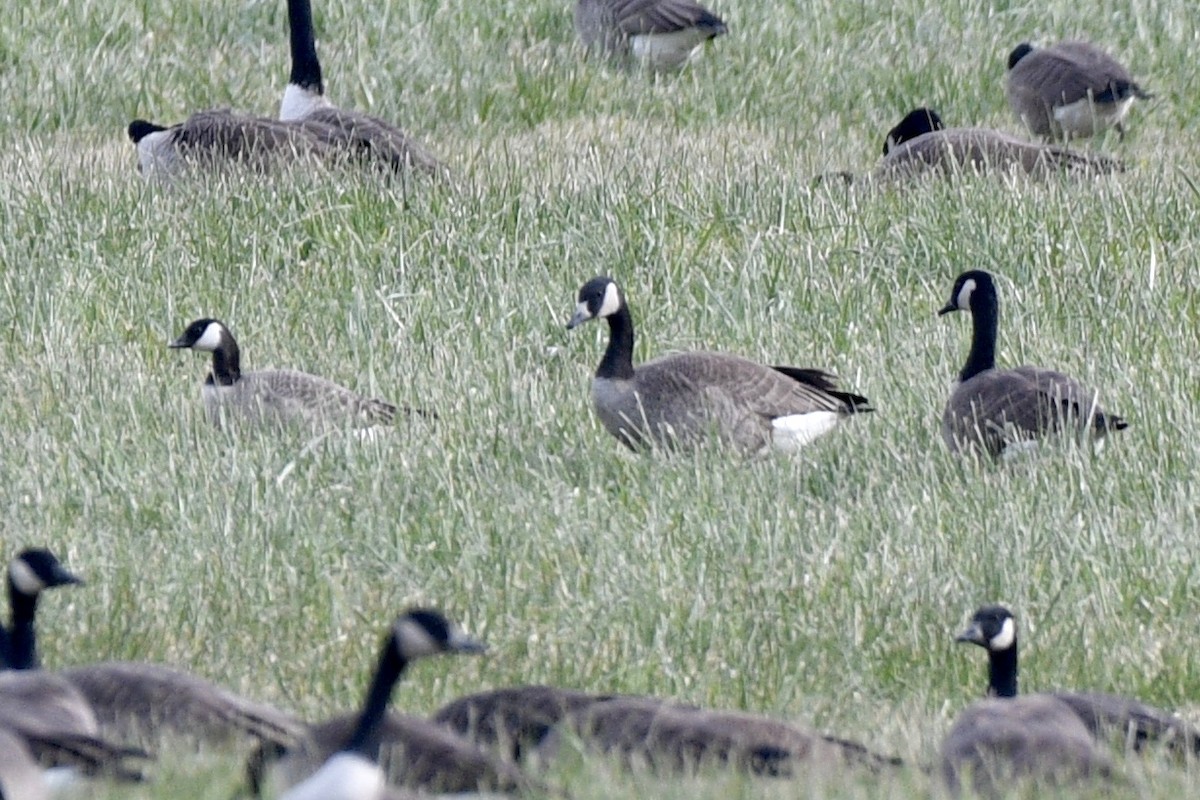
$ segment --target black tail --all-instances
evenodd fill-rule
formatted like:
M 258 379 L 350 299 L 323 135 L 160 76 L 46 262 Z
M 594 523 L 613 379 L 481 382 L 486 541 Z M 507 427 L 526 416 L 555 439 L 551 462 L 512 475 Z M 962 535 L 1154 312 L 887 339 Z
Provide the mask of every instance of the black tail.
M 866 397 L 853 393 L 842 391 L 837 388 L 835 376 L 818 369 L 810 369 L 785 366 L 773 366 L 772 369 L 796 381 L 813 387 L 838 399 L 844 405 L 846 413 L 866 413 L 875 411 Z

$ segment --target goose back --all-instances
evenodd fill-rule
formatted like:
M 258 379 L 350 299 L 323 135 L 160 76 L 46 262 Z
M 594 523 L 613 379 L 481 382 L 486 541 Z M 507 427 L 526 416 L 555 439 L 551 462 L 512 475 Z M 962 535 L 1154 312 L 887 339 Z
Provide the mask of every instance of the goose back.
M 1028 142 L 995 130 L 976 128 L 949 128 L 924 134 L 893 147 L 883 159 L 873 176 L 876 180 L 893 180 L 907 178 L 933 171 L 955 174 L 965 172 L 988 173 L 1006 173 L 1019 172 L 1038 179 L 1065 172 L 1082 175 L 1100 175 L 1123 171 L 1121 162 L 1101 155 L 1077 152 L 1063 147 Z

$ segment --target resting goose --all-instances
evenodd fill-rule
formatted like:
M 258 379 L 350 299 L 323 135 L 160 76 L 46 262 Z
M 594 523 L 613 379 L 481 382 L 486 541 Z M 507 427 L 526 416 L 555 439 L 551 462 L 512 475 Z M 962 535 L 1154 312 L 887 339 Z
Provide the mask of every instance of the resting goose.
M 398 173 L 413 171 L 431 174 L 445 174 L 445 167 L 423 147 L 397 127 L 375 116 L 334 106 L 325 96 L 322 69 L 317 55 L 310 0 L 287 0 L 292 64 L 289 81 L 284 93 L 280 109 L 280 119 L 284 121 L 306 121 L 319 123 L 335 133 L 331 139 L 344 150 L 358 155 Z
M 686 63 L 704 43 L 726 33 L 727 28 L 724 22 L 694 0 L 577 0 L 574 11 L 575 29 L 584 47 L 597 50 L 607 55 L 627 57 L 654 69 L 674 69 Z
M 973 320 L 972 344 L 958 384 L 947 401 L 942 420 L 942 436 L 952 452 L 982 451 L 993 456 L 1000 456 L 1010 447 L 1027 445 L 1054 433 L 1068 431 L 1096 439 L 1129 426 L 1120 416 L 1105 412 L 1099 404 L 1097 393 L 1061 372 L 1043 368 L 1026 366 L 999 370 L 994 362 L 999 318 L 999 301 L 993 277 L 985 271 L 973 270 L 959 275 L 955 282 L 949 301 L 938 313 L 944 315 L 959 311 L 969 311 Z
M 1135 99 L 1150 99 L 1152 95 L 1142 90 L 1124 66 L 1095 45 L 1080 41 L 1066 41 L 1044 48 L 1036 49 L 1027 43 L 1020 44 L 1009 54 L 1006 87 L 1008 101 L 1018 118 L 1037 136 L 1056 140 L 1091 137 L 1113 126 L 1123 138 L 1123 120 Z
M 828 432 L 850 415 L 872 411 L 867 398 L 837 389 L 834 377 L 820 370 L 758 364 L 737 356 L 707 351 L 693 351 L 660 357 L 635 367 L 632 360 L 634 339 L 633 320 L 621 290 L 612 278 L 599 276 L 580 287 L 576 311 L 566 326 L 570 329 L 594 319 L 606 319 L 611 338 L 592 383 L 592 399 L 597 414 L 609 433 L 634 451 L 648 446 L 687 447 L 698 445 L 712 434 L 743 454 L 754 455 L 773 448 L 792 453 Z
M 212 366 L 202 391 L 205 408 L 209 419 L 217 425 L 235 418 L 255 424 L 277 425 L 290 422 L 307 423 L 316 427 L 349 423 L 360 426 L 391 423 L 399 410 L 409 414 L 412 409 L 402 409 L 381 400 L 364 397 L 321 377 L 292 370 L 265 370 L 243 373 L 240 364 L 240 349 L 228 328 L 221 321 L 206 318 L 193 321 L 178 338 L 168 345 L 174 349 L 189 349 L 212 353 Z

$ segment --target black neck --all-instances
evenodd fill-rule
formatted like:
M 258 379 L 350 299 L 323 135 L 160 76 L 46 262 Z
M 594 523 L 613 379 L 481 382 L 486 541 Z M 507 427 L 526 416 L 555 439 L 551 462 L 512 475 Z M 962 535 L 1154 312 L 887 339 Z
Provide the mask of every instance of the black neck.
M 226 336 L 217 349 L 213 351 L 212 369 L 206 382 L 222 386 L 228 386 L 232 385 L 241 378 L 240 361 L 240 354 L 237 344 Z
M 9 582 L 9 598 L 12 615 L 12 622 L 8 637 L 7 653 L 5 655 L 9 668 L 21 670 L 28 669 L 36 669 L 39 665 L 36 648 L 35 620 L 38 594 L 31 595 L 19 591 Z
M 312 19 L 310 0 L 288 0 L 288 7 L 292 64 L 289 83 L 319 94 L 323 94 L 323 86 L 321 69 L 316 50 Z
M 407 666 L 407 661 L 397 653 L 394 640 L 390 637 L 385 644 L 373 679 L 367 693 L 361 716 L 343 751 L 359 754 L 371 761 L 377 761 L 381 742 L 380 730 L 394 686 Z
M 993 369 L 995 365 L 995 352 L 998 329 L 998 302 L 994 296 L 978 296 L 980 307 L 972 309 L 973 329 L 971 348 L 964 366 L 960 374 L 960 380 L 965 381 L 982 372 Z
M 610 340 L 596 373 L 596 378 L 609 379 L 628 380 L 633 378 L 634 372 L 632 358 L 634 342 L 634 334 L 632 318 L 627 306 L 623 305 L 618 311 L 607 318 L 610 331 Z
M 1012 646 L 1004 650 L 996 651 L 989 651 L 989 696 L 1005 698 L 1014 697 L 1018 695 L 1018 667 L 1017 644 L 1015 638 Z

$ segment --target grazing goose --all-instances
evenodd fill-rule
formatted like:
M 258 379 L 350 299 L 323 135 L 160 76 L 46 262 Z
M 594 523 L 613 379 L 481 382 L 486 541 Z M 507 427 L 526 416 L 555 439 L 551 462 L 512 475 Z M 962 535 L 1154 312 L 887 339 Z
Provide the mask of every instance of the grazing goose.
M 228 110 L 207 110 L 193 114 L 183 122 L 169 127 L 139 119 L 129 123 L 128 134 L 137 151 L 140 171 L 145 178 L 172 178 L 191 166 L 209 168 L 229 163 L 263 168 L 272 163 L 313 158 L 326 159 L 343 154 L 341 149 L 330 144 L 337 136 L 336 132 L 322 125 L 279 121 L 274 119 L 236 114 Z
M 764 366 L 736 356 L 706 351 L 694 351 L 660 357 L 635 368 L 632 361 L 634 338 L 632 318 L 621 290 L 611 277 L 595 277 L 580 288 L 576 311 L 566 326 L 569 330 L 591 319 L 608 319 L 610 341 L 592 383 L 592 397 L 596 412 L 608 432 L 635 451 L 650 445 L 693 447 L 712 434 L 744 454 L 761 454 L 772 447 L 792 453 L 829 431 L 849 415 L 873 410 L 865 397 L 837 390 L 834 377 L 820 370 Z
M 1034 135 L 1049 139 L 1060 140 L 1093 136 L 1113 126 L 1123 138 L 1124 132 L 1122 121 L 1134 100 L 1152 98 L 1132 78 L 1125 67 L 1098 47 L 1086 42 L 1070 41 L 1037 50 L 1027 43 L 1020 44 L 1009 55 L 1006 87 L 1008 102 L 1018 117 Z
M 380 730 L 393 689 L 411 660 L 443 653 L 481 653 L 485 646 L 456 629 L 440 612 L 426 609 L 412 609 L 401 615 L 393 625 L 385 641 L 363 706 L 352 731 L 332 755 L 321 754 L 322 764 L 305 779 L 295 783 L 281 795 L 282 800 L 374 800 L 384 797 L 387 787 L 386 774 L 378 762 L 381 741 Z M 292 756 L 306 762 L 302 749 Z M 283 771 L 285 776 L 294 771 L 293 767 Z M 284 767 L 287 762 L 292 754 L 284 755 Z
M 943 173 L 978 172 L 1012 173 L 1016 170 L 1035 177 L 1044 177 L 1064 171 L 1091 175 L 1112 173 L 1124 169 L 1118 161 L 1102 156 L 1076 152 L 1060 146 L 1032 143 L 991 129 L 973 128 L 945 128 L 940 116 L 932 109 L 919 108 L 912 111 L 888 133 L 883 147 L 884 157 L 872 177 L 877 180 L 904 178 L 936 170 Z
M 942 421 L 942 436 L 952 452 L 966 452 L 976 448 L 996 457 L 1015 445 L 1026 445 L 1053 433 L 1069 430 L 1098 439 L 1108 433 L 1126 428 L 1128 424 L 1121 417 L 1107 413 L 1099 406 L 1096 393 L 1060 372 L 1037 367 L 1023 366 L 1010 369 L 996 369 L 995 352 L 998 328 L 999 302 L 992 275 L 984 271 L 974 270 L 958 275 L 949 301 L 938 313 L 942 315 L 958 311 L 969 311 L 973 319 L 972 345 L 958 383 L 947 402 Z
M 564 724 L 587 747 L 619 757 L 628 766 L 643 765 L 657 772 L 691 772 L 707 766 L 725 766 L 763 776 L 788 777 L 813 769 L 840 770 L 848 766 L 877 770 L 902 765 L 898 759 L 878 755 L 857 743 L 816 733 L 781 721 L 740 712 L 712 711 L 639 697 L 624 697 L 594 702 L 568 715 Z M 538 750 L 545 760 L 552 759 L 561 745 L 562 725 L 544 738 Z
M 35 624 L 36 611 L 41 592 L 46 589 L 60 586 L 82 584 L 82 580 L 65 569 L 55 555 L 45 549 L 27 549 L 22 551 L 10 562 L 8 572 L 8 589 L 11 619 L 10 630 L 0 626 L 0 669 L 29 669 L 38 667 Z
M 262 370 L 243 374 L 240 367 L 240 352 L 234 337 L 221 321 L 206 318 L 192 322 L 176 340 L 169 344 L 169 348 L 185 348 L 212 353 L 212 367 L 203 387 L 203 400 L 209 419 L 218 425 L 231 416 L 255 423 L 279 424 L 291 421 L 306 422 L 319 427 L 349 421 L 362 426 L 391 423 L 399 409 L 390 403 L 361 396 L 330 381 L 307 373 L 287 370 Z
M 703 43 L 728 32 L 725 23 L 694 0 L 577 0 L 574 11 L 575 30 L 584 46 L 614 56 L 629 57 L 654 69 L 674 69 L 686 63 Z
M 445 174 L 445 167 L 437 159 L 397 127 L 377 117 L 336 107 L 325 97 L 322 72 L 316 49 L 310 0 L 288 0 L 291 57 L 292 61 L 290 77 L 281 102 L 280 119 L 284 121 L 304 120 L 322 124 L 335 133 L 333 141 L 341 148 L 400 173 L 415 171 L 431 174 Z
M 1057 691 L 1041 694 L 1067 705 L 1093 737 L 1103 737 L 1116 731 L 1122 741 L 1138 750 L 1149 741 L 1163 741 L 1173 748 L 1200 754 L 1200 731 L 1167 711 L 1152 707 L 1132 698 L 1102 693 Z M 968 628 L 957 637 L 956 641 L 978 645 L 987 651 L 989 660 L 989 677 L 988 694 L 1000 698 L 1012 698 L 1018 696 L 1018 639 L 1015 619 L 1007 608 L 1000 606 L 988 606 L 979 609 L 974 615 Z

